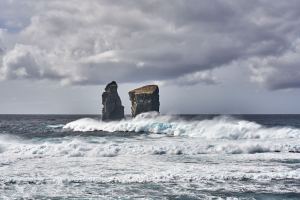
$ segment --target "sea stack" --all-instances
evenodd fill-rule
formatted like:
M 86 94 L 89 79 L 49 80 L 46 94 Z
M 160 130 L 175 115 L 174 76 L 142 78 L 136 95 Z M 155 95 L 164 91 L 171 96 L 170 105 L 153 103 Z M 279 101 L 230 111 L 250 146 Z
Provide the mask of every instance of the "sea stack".
M 103 106 L 102 113 L 102 120 L 106 121 L 113 120 L 120 120 L 124 118 L 124 106 L 122 106 L 122 103 L 117 91 L 118 86 L 116 82 L 114 81 L 110 82 L 112 83 L 107 84 L 106 88 L 105 86 L 105 90 L 102 94 L 102 102 Z
M 147 85 L 130 91 L 129 94 L 130 99 L 132 104 L 131 110 L 132 114 L 132 118 L 139 114 L 142 113 L 151 111 L 155 111 L 159 112 L 159 108 L 160 104 L 159 99 L 159 89 L 157 85 Z

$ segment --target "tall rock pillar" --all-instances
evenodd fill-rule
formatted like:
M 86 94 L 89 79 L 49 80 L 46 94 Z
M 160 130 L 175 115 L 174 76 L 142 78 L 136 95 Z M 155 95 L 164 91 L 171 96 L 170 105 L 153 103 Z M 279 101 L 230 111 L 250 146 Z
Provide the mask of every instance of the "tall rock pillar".
M 116 82 L 114 81 L 106 85 L 105 90 L 102 95 L 102 102 L 103 106 L 102 113 L 102 120 L 106 121 L 111 120 L 120 120 L 124 118 L 124 106 L 122 106 L 122 103 L 117 91 L 118 86 Z
M 159 89 L 157 85 L 148 85 L 140 88 L 135 89 L 129 92 L 129 95 L 132 105 L 131 109 L 132 113 L 132 117 L 134 117 L 139 114 L 142 113 L 151 111 L 155 111 L 159 112 L 159 108 L 160 104 L 159 99 Z

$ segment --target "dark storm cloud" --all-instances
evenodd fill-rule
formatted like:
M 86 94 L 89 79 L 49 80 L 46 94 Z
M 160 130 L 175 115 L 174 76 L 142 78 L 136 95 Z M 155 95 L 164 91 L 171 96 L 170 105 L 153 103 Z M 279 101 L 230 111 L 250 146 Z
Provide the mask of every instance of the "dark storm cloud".
M 300 26 L 300 2 L 295 0 L 282 1 L 278 0 L 231 0 L 227 1 L 169 0 L 161 1 L 155 0 L 143 1 L 137 0 L 121 1 L 97 0 L 83 1 L 79 0 L 67 1 L 27 1 L 32 7 L 31 22 L 19 32 L 15 40 L 16 45 L 4 53 L 0 70 L 0 79 L 52 79 L 71 84 L 95 84 L 104 83 L 113 79 L 121 82 L 166 81 L 183 85 L 188 85 L 200 83 L 213 84 L 218 82 L 212 70 L 230 65 L 232 62 L 240 63 L 241 67 L 249 67 L 253 73 L 249 75 L 253 81 L 258 82 L 272 89 L 280 89 L 294 87 L 299 87 L 300 74 L 298 72 L 300 61 L 292 56 L 298 53 Z M 16 7 L 15 14 L 19 15 Z

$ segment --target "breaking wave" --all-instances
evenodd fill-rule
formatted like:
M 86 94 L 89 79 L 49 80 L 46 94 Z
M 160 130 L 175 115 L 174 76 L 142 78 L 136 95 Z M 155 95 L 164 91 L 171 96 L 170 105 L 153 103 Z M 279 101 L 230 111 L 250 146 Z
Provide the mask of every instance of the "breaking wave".
M 284 141 L 235 141 L 221 141 L 207 142 L 199 140 L 183 140 L 178 141 L 175 139 L 159 139 L 154 141 L 150 139 L 146 139 L 134 142 L 118 141 L 108 141 L 103 138 L 70 138 L 58 141 L 45 141 L 41 142 L 17 141 L 11 143 L 0 153 L 9 158 L 15 157 L 22 158 L 43 157 L 104 157 L 152 155 L 187 155 L 212 154 L 244 154 L 265 153 L 269 152 L 274 153 L 300 153 L 300 146 L 298 142 Z
M 207 119 L 181 117 L 177 116 L 161 116 L 156 113 L 145 113 L 133 119 L 111 122 L 105 122 L 89 118 L 82 119 L 63 125 L 67 121 L 72 121 L 79 116 L 56 117 L 52 116 L 45 119 L 36 119 L 20 121 L 18 118 L 12 122 L 0 124 L 2 131 L 0 135 L 0 196 L 5 199 L 66 199 L 73 195 L 78 199 L 106 197 L 110 199 L 118 198 L 126 193 L 128 198 L 154 196 L 158 198 L 162 197 L 173 199 L 194 197 L 198 192 L 209 196 L 203 199 L 216 199 L 221 196 L 226 197 L 230 194 L 235 199 L 244 198 L 252 198 L 249 194 L 254 194 L 253 198 L 261 199 L 271 198 L 284 199 L 299 196 L 300 165 L 300 129 L 286 126 L 278 127 L 271 127 L 245 120 L 224 116 Z M 298 126 L 298 117 L 292 122 L 283 120 L 277 123 L 277 116 L 263 122 L 268 124 L 294 124 Z M 266 193 L 271 195 L 265 196 L 259 196 Z
M 200 120 L 187 120 L 174 116 L 161 116 L 155 112 L 139 114 L 136 118 L 118 121 L 106 122 L 89 118 L 85 118 L 74 121 L 67 124 L 63 127 L 65 130 L 69 130 L 83 132 L 97 131 L 116 132 L 140 132 L 162 134 L 173 136 L 183 136 L 196 137 L 208 139 L 228 139 L 232 140 L 247 139 L 270 139 L 293 138 L 300 138 L 300 129 L 289 127 L 266 127 L 257 123 L 244 120 L 241 120 L 230 117 L 222 116 L 216 117 L 212 119 Z

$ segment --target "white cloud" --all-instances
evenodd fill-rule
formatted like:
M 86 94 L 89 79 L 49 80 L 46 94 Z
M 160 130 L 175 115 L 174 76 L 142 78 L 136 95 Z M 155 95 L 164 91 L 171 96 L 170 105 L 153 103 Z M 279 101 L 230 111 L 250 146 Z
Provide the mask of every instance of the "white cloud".
M 18 44 L 16 44 L 14 49 L 6 53 L 3 59 L 2 73 L 5 79 L 32 78 L 30 79 L 48 78 L 52 77 L 53 78 L 58 78 L 59 72 L 51 69 L 51 66 L 48 66 L 48 61 L 47 59 L 49 55 L 47 53 L 43 52 L 38 48 L 33 46 Z

